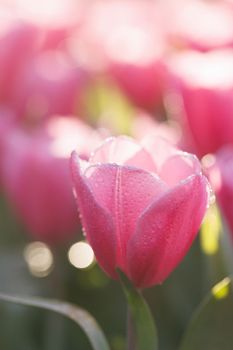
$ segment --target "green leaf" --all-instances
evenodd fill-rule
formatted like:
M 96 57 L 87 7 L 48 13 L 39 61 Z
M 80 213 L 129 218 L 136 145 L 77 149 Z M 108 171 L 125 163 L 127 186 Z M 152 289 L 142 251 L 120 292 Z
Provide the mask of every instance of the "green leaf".
M 200 306 L 190 323 L 181 343 L 180 350 L 204 350 L 208 349 L 215 350 L 232 350 L 233 346 L 233 296 L 232 279 L 227 277 L 212 288 L 211 292 Z
M 87 337 L 94 350 L 110 350 L 109 346 L 103 333 L 99 326 L 95 320 L 88 312 L 81 308 L 69 303 L 57 300 L 47 299 L 41 298 L 27 297 L 14 296 L 0 293 L 0 300 L 24 305 L 25 306 L 32 306 L 56 312 L 67 317 L 72 320 L 79 325 Z
M 136 289 L 122 272 L 118 269 L 117 271 L 119 275 L 128 304 L 135 332 L 135 342 L 137 350 L 158 350 L 158 341 L 157 332 L 154 320 L 149 308 L 145 300 L 140 292 Z

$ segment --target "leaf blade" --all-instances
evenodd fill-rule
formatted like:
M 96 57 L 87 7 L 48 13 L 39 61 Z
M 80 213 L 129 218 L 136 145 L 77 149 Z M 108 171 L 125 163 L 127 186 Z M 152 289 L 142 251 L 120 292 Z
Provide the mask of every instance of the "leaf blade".
M 44 309 L 50 311 L 58 313 L 68 318 L 78 324 L 83 331 L 87 337 L 94 350 L 111 350 L 104 335 L 101 329 L 93 317 L 85 310 L 77 306 L 70 303 L 57 300 L 41 298 L 29 297 L 25 298 L 25 297 L 16 296 L 0 293 L 0 300 L 3 301 L 19 304 L 26 306 L 31 306 Z

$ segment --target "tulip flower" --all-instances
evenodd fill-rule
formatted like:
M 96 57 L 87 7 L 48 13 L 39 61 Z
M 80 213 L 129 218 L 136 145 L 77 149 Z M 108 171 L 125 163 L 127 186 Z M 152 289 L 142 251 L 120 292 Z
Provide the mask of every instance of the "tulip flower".
M 2 189 L 2 165 L 3 157 L 4 151 L 3 153 L 4 144 L 8 137 L 8 134 L 10 134 L 12 129 L 13 127 L 14 129 L 15 119 L 15 115 L 13 111 L 4 108 L 0 108 L 0 192 Z
M 174 1 L 163 4 L 164 10 L 164 25 L 168 35 L 168 41 L 177 48 L 186 48 L 198 50 L 204 52 L 212 50 L 233 47 L 233 11 L 222 1 L 208 1 L 196 0 L 182 1 Z
M 76 48 L 77 56 L 82 52 L 89 69 L 100 71 L 106 75 L 117 84 L 130 100 L 137 106 L 151 110 L 153 110 L 161 104 L 163 82 L 165 71 L 163 62 L 164 46 L 164 40 L 160 29 L 159 12 L 156 4 L 152 2 L 130 1 L 113 1 L 109 2 L 94 2 L 89 8 L 87 12 L 88 16 L 84 18 L 83 23 L 78 34 L 82 44 L 80 49 Z
M 209 158 L 208 171 L 209 179 L 213 189 L 215 193 L 222 212 L 226 219 L 233 237 L 233 176 L 232 178 L 233 170 L 233 146 L 226 146 L 219 150 L 215 156 Z
M 49 119 L 44 128 L 29 131 L 18 129 L 12 130 L 7 136 L 4 141 L 2 167 L 3 186 L 8 200 L 18 217 L 26 227 L 29 234 L 35 238 L 52 244 L 56 244 L 70 239 L 78 228 L 79 224 L 76 218 L 76 207 L 72 192 L 72 184 L 69 169 L 69 159 L 71 151 L 75 148 L 78 152 L 81 158 L 87 159 L 91 151 L 99 142 L 99 138 L 98 134 L 85 124 L 75 118 L 68 117 L 56 117 Z
M 28 62 L 37 51 L 39 43 L 39 34 L 38 29 L 34 26 L 30 24 L 10 19 L 3 21 L 1 11 L 0 13 L 1 24 L 0 33 L 0 44 L 1 48 L 0 53 L 0 68 L 1 72 L 0 77 L 0 101 L 2 105 L 8 103 L 11 98 L 11 91 L 17 80 L 18 76 L 22 69 L 24 69 Z
M 203 218 L 208 202 L 209 189 L 207 180 L 202 174 L 199 162 L 195 156 L 179 151 L 175 148 L 161 139 L 157 139 L 156 148 L 150 153 L 132 139 L 120 136 L 120 137 L 107 139 L 92 155 L 88 162 L 81 160 L 74 151 L 71 160 L 71 168 L 76 198 L 84 231 L 100 265 L 112 278 L 116 278 L 116 268 L 121 269 L 138 288 L 145 288 L 162 282 L 173 270 L 182 259 L 190 247 L 196 235 Z
M 151 116 L 141 112 L 134 117 L 131 127 L 131 136 L 139 141 L 143 144 L 143 140 L 150 138 L 153 139 L 158 137 L 162 137 L 174 145 L 180 145 L 181 137 L 181 133 L 177 124 L 170 122 L 158 122 Z M 183 147 L 178 147 L 181 148 Z
M 177 96 L 181 96 L 183 103 L 180 108 L 179 117 L 185 131 L 193 140 L 196 148 L 195 152 L 202 156 L 209 153 L 214 153 L 224 145 L 229 143 L 233 144 L 233 120 L 232 116 L 233 110 L 233 50 L 221 50 L 208 53 L 199 53 L 194 51 L 190 51 L 175 55 L 170 59 L 169 64 L 171 88 Z
M 17 82 L 12 89 L 12 104 L 20 115 L 30 117 L 35 119 L 56 114 L 66 115 L 67 114 L 72 114 L 76 112 L 79 104 L 80 91 L 85 81 L 85 76 L 83 71 L 71 64 L 62 50 L 49 50 L 42 52 L 32 59 L 18 77 Z
M 78 24 L 78 16 L 74 15 L 72 17 L 68 16 L 76 6 L 74 0 L 66 1 L 62 1 L 58 4 L 53 0 L 47 1 L 45 6 L 39 7 L 42 12 L 40 17 L 37 12 L 31 2 L 25 1 L 17 1 L 11 11 L 6 9 L 0 5 L 0 18 L 1 22 L 0 31 L 0 44 L 1 48 L 0 53 L 0 102 L 3 107 L 14 109 L 17 119 L 28 118 L 41 118 L 56 114 L 75 114 L 79 112 L 80 100 L 80 96 L 87 81 L 87 76 L 81 66 L 80 62 L 72 62 L 64 43 L 70 37 L 73 30 Z
M 77 24 L 80 14 L 80 10 L 84 4 L 81 4 L 75 0 L 60 0 L 58 3 L 57 0 L 42 0 L 40 4 L 36 1 L 24 0 L 6 0 L 6 2 L 11 3 L 10 9 L 14 16 L 34 24 L 42 28 L 50 28 L 54 29 L 59 27 L 60 28 L 68 28 Z M 1 0 L 1 5 L 5 1 Z

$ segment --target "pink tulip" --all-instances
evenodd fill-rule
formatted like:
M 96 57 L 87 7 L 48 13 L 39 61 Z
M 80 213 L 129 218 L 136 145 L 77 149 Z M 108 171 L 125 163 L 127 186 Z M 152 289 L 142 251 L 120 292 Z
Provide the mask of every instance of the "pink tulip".
M 231 47 L 233 47 L 233 11 L 222 1 L 183 0 L 164 2 L 164 19 L 165 29 L 168 35 L 168 41 L 177 48 L 188 48 L 198 50 L 205 52 L 210 50 Z
M 206 178 L 202 175 L 200 165 L 195 156 L 177 150 L 161 139 L 157 139 L 156 147 L 150 153 L 144 149 L 132 139 L 125 137 L 107 139 L 93 154 L 88 162 L 82 161 L 74 151 L 71 160 L 71 167 L 76 197 L 84 230 L 100 265 L 113 278 L 117 278 L 116 267 L 121 268 L 136 286 L 142 288 L 161 283 L 172 271 L 182 259 L 190 247 L 196 235 L 206 210 L 208 199 L 208 184 Z
M 150 115 L 140 112 L 134 117 L 131 127 L 131 136 L 136 139 L 142 143 L 149 138 L 153 140 L 160 137 L 165 139 L 175 146 L 180 145 L 181 139 L 181 133 L 177 124 L 170 122 L 159 122 L 150 116 Z M 178 147 L 181 148 L 183 147 Z
M 15 85 L 12 88 L 12 100 L 11 102 L 17 112 L 22 116 L 37 119 L 47 117 L 51 115 L 58 114 L 66 115 L 67 114 L 75 114 L 78 110 L 80 98 L 80 93 L 85 81 L 85 75 L 83 71 L 77 67 L 73 66 L 68 59 L 65 53 L 60 50 L 51 50 L 42 52 L 33 58 L 19 75 Z
M 70 27 L 76 24 L 80 16 L 81 9 L 85 5 L 76 0 L 60 0 L 59 2 L 56 0 L 41 0 L 40 3 L 35 0 L 1 0 L 1 4 L 11 12 L 14 16 L 19 18 L 25 21 L 33 23 L 38 26 L 45 28 L 66 27 Z
M 99 136 L 89 127 L 77 119 L 70 117 L 54 117 L 48 121 L 43 129 L 37 129 L 30 132 L 29 131 L 16 129 L 9 134 L 4 143 L 3 155 L 3 183 L 7 198 L 18 216 L 33 237 L 47 242 L 52 244 L 56 244 L 70 239 L 79 226 L 76 216 L 76 207 L 72 192 L 72 188 L 69 167 L 69 157 L 72 149 L 76 149 L 81 158 L 87 159 L 91 151 L 94 146 L 99 143 Z
M 12 88 L 15 84 L 20 73 L 22 69 L 24 69 L 28 62 L 33 56 L 37 51 L 39 43 L 39 33 L 37 28 L 31 24 L 26 23 L 11 19 L 5 20 L 7 21 L 2 21 L 1 12 L 0 13 L 1 24 L 0 31 L 0 72 L 1 70 L 0 79 L 0 101 L 1 105 L 5 104 L 6 106 L 11 98 Z
M 14 112 L 10 110 L 2 108 L 0 108 L 0 193 L 2 189 L 2 166 L 4 151 L 4 144 L 6 141 L 8 137 L 8 136 L 11 132 L 12 128 L 14 128 L 15 120 L 16 119 L 15 116 Z
M 208 153 L 213 153 L 227 143 L 233 143 L 233 135 L 232 131 L 233 127 L 233 64 L 233 50 L 221 51 L 215 51 L 208 53 L 199 53 L 194 51 L 190 51 L 176 55 L 169 60 L 170 80 L 172 87 L 174 93 L 181 96 L 183 101 L 183 105 L 181 104 L 179 116 L 187 135 L 193 138 L 196 148 L 198 154 L 202 156 Z
M 222 212 L 225 217 L 227 221 L 232 234 L 233 239 L 233 175 L 232 177 L 233 171 L 233 146 L 226 146 L 221 149 L 212 160 L 214 161 L 209 165 L 208 170 L 209 179 L 213 189 L 214 190 L 219 204 L 221 208 Z
M 77 58 L 83 51 L 83 60 L 90 69 L 106 74 L 108 78 L 118 85 L 122 91 L 135 105 L 140 107 L 154 110 L 161 103 L 163 79 L 165 74 L 162 59 L 164 51 L 164 41 L 160 30 L 159 13 L 156 4 L 152 2 L 133 1 L 129 0 L 125 1 L 95 2 L 90 6 L 79 32 L 79 37 L 81 41 L 82 45 L 78 44 L 76 51 Z
M 80 62 L 72 62 L 65 45 L 65 41 L 70 37 L 73 29 L 77 27 L 77 21 L 71 21 L 76 15 L 68 17 L 75 5 L 75 0 L 59 2 L 59 6 L 55 0 L 46 1 L 46 6 L 40 6 L 40 10 L 45 11 L 44 16 L 40 17 L 37 12 L 33 12 L 31 1 L 16 1 L 12 2 L 12 9 L 5 9 L 0 4 L 0 18 L 1 22 L 0 29 L 0 105 L 13 109 L 18 119 L 27 118 L 41 118 L 56 114 L 78 114 L 80 105 L 80 98 L 81 92 L 87 80 L 87 76 L 80 65 Z

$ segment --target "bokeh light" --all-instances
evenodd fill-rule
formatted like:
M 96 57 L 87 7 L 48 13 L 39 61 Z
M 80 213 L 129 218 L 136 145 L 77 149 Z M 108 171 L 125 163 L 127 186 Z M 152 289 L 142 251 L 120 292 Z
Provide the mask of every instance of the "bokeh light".
M 48 276 L 51 271 L 53 267 L 53 256 L 51 251 L 48 246 L 44 243 L 40 242 L 33 242 L 29 244 L 28 244 L 24 250 L 24 258 L 31 273 L 33 275 L 36 277 L 44 277 Z
M 93 264 L 94 260 L 94 253 L 91 247 L 88 243 L 82 241 L 74 244 L 71 246 L 68 252 L 68 258 L 71 264 L 75 267 L 79 269 L 84 269 L 89 267 Z

